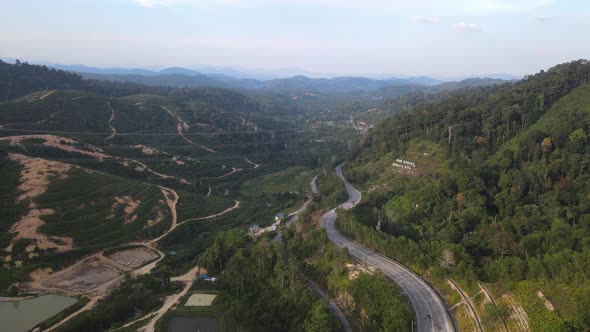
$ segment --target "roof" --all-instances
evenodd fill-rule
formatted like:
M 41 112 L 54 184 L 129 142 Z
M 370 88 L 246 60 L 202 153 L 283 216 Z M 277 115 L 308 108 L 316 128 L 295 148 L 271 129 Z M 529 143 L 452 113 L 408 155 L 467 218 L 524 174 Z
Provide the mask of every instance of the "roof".
M 285 214 L 281 212 L 282 213 L 279 213 L 275 216 L 278 218 L 284 218 L 285 216 Z

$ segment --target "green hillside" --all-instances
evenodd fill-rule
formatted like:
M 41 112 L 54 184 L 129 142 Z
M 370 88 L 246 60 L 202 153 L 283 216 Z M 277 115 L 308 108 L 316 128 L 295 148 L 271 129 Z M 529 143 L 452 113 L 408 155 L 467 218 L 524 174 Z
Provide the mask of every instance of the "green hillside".
M 441 289 L 447 289 L 445 278 L 451 277 L 476 294 L 478 288 L 477 281 L 488 283 L 493 289 L 500 311 L 495 313 L 481 309 L 485 325 L 493 327 L 501 316 L 509 326 L 515 323 L 514 308 L 522 306 L 527 315 L 531 330 L 587 330 L 590 326 L 590 307 L 584 299 L 590 294 L 590 276 L 585 262 L 590 261 L 590 178 L 588 167 L 590 163 L 590 83 L 590 65 L 585 61 L 575 61 L 528 77 L 518 83 L 474 89 L 439 102 L 421 106 L 414 112 L 401 114 L 383 122 L 359 145 L 350 150 L 346 176 L 367 189 L 363 203 L 342 218 L 340 227 L 352 236 L 411 266 L 430 278 Z M 415 167 L 406 169 L 393 165 L 398 158 L 415 163 Z M 550 310 L 536 291 L 546 295 L 554 309 Z M 436 171 L 432 172 L 432 156 L 437 156 Z M 379 219 L 381 232 L 374 229 Z
M 304 125 L 272 103 L 235 92 L 216 88 L 178 88 L 146 87 L 134 84 L 82 80 L 75 75 L 21 63 L 13 65 L 0 62 L 0 70 L 8 85 L 0 87 L 3 98 L 0 104 L 0 161 L 2 174 L 0 203 L 2 207 L 0 247 L 0 292 L 4 292 L 11 282 L 29 280 L 29 274 L 39 268 L 51 267 L 55 271 L 81 258 L 105 249 L 138 242 L 146 242 L 172 231 L 157 244 L 163 250 L 175 250 L 177 255 L 162 261 L 163 267 L 179 272 L 191 268 L 195 257 L 205 250 L 219 231 L 234 228 L 246 229 L 253 223 L 269 224 L 276 213 L 293 209 L 305 199 L 303 191 L 309 183 L 309 175 L 301 176 L 295 186 L 303 192 L 294 195 L 269 194 L 265 199 L 258 199 L 256 190 L 241 191 L 241 183 L 250 178 L 263 178 L 300 161 L 314 165 L 333 142 L 317 143 L 310 149 L 308 139 L 310 132 L 303 133 Z M 169 189 L 179 195 L 176 210 L 178 228 L 173 230 L 171 210 L 166 201 L 172 195 Z M 37 188 L 38 193 L 28 198 L 30 188 Z M 47 86 L 37 86 L 34 82 L 47 81 Z M 289 177 L 282 186 L 291 188 Z

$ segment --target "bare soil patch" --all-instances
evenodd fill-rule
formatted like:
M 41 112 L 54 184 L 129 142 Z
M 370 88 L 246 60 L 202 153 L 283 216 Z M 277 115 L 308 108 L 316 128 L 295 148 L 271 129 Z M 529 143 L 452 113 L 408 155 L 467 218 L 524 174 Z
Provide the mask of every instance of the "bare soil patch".
M 104 161 L 104 159 L 113 159 L 117 160 L 125 167 L 133 167 L 136 172 L 148 172 L 162 179 L 175 179 L 184 184 L 190 184 L 190 182 L 186 179 L 168 175 L 155 171 L 145 164 L 136 160 L 123 158 L 109 155 L 104 153 L 102 149 L 98 147 L 89 144 L 85 144 L 83 149 L 82 149 L 72 145 L 81 143 L 73 139 L 52 135 L 21 135 L 19 136 L 0 137 L 0 141 L 8 141 L 10 144 L 18 146 L 24 141 L 35 139 L 40 139 L 45 140 L 41 145 L 60 149 L 64 151 L 71 152 L 93 157 L 100 161 Z
M 176 156 L 175 155 L 172 159 L 172 161 L 176 163 L 176 164 L 181 166 L 186 164 L 184 163 L 186 162 L 184 162 L 179 158 Z
M 137 149 L 140 149 L 143 154 L 146 155 L 150 156 L 154 155 L 165 154 L 169 154 L 156 148 L 151 147 L 144 145 L 138 144 L 140 145 L 135 145 L 130 147 Z
M 55 210 L 49 209 L 36 209 L 33 199 L 44 193 L 50 183 L 50 177 L 56 176 L 61 179 L 67 178 L 66 172 L 75 166 L 67 164 L 36 158 L 32 158 L 18 154 L 9 154 L 9 158 L 19 162 L 23 167 L 20 176 L 20 184 L 17 189 L 22 193 L 16 199 L 17 203 L 27 199 L 30 200 L 29 208 L 29 212 L 9 228 L 11 233 L 17 233 L 12 242 L 22 239 L 31 239 L 35 241 L 25 249 L 29 252 L 29 258 L 38 255 L 33 251 L 37 248 L 45 250 L 51 248 L 55 248 L 59 253 L 73 249 L 73 242 L 72 238 L 68 237 L 47 236 L 39 232 L 38 228 L 46 223 L 40 217 L 53 214 Z
M 144 227 L 145 228 L 150 227 L 159 223 L 164 219 L 164 213 L 158 206 L 157 211 L 155 216 L 153 219 L 149 219 Z M 163 201 L 159 201 L 162 202 L 163 204 Z
M 116 262 L 129 268 L 135 269 L 140 267 L 144 265 L 148 262 L 152 260 L 156 259 L 160 256 L 156 252 L 148 248 L 144 247 L 138 247 L 140 248 L 135 248 L 119 251 L 112 254 L 108 257 Z
M 63 270 L 52 275 L 41 282 L 41 286 L 48 288 L 54 288 L 62 290 L 66 292 L 79 294 L 86 293 L 93 291 L 104 285 L 108 282 L 118 277 L 122 274 L 120 270 L 112 264 L 105 260 L 98 257 L 93 257 L 68 269 Z
M 111 213 L 108 218 L 114 217 L 114 212 L 118 207 L 123 206 L 123 211 L 125 215 L 124 220 L 125 218 L 125 224 L 131 223 L 137 219 L 137 215 L 131 215 L 136 211 L 139 206 L 141 202 L 140 200 L 134 201 L 131 196 L 121 196 L 123 197 L 116 196 L 114 198 L 115 202 L 112 207 Z
M 543 302 L 546 309 L 550 311 L 554 311 L 555 309 L 553 305 L 546 297 L 543 292 L 539 291 L 537 291 L 537 295 Z
M 12 242 L 22 239 L 30 239 L 34 240 L 34 243 L 26 247 L 26 251 L 29 252 L 29 257 L 33 257 L 37 255 L 34 252 L 35 248 L 46 250 L 50 248 L 56 248 L 57 252 L 62 252 L 72 250 L 73 246 L 73 239 L 69 237 L 48 236 L 39 232 L 38 228 L 46 223 L 39 217 L 43 216 L 53 214 L 55 210 L 49 209 L 31 209 L 27 215 L 22 217 L 20 220 L 11 227 L 10 232 L 18 234 L 13 238 Z
M 15 136 L 5 137 L 0 138 L 0 140 L 4 141 L 8 141 L 12 144 L 19 144 L 23 141 L 35 139 L 43 139 L 45 142 L 41 145 L 57 148 L 65 151 L 72 152 L 93 157 L 101 161 L 107 158 L 110 158 L 111 156 L 104 154 L 101 149 L 97 147 L 89 146 L 90 151 L 80 149 L 71 145 L 75 144 L 79 144 L 79 142 L 73 139 L 52 135 L 23 135 L 19 136 Z
M 51 268 L 39 268 L 30 273 L 30 275 L 29 275 L 32 280 L 38 280 L 46 277 L 52 274 L 53 273 L 53 269 Z
M 20 154 L 9 154 L 9 158 L 20 163 L 24 167 L 20 174 L 21 178 L 18 190 L 23 193 L 17 198 L 17 203 L 27 199 L 31 199 L 43 194 L 46 190 L 50 182 L 50 176 L 55 176 L 57 173 L 57 177 L 61 179 L 67 178 L 66 172 L 75 166 L 72 165 L 38 158 L 33 158 Z

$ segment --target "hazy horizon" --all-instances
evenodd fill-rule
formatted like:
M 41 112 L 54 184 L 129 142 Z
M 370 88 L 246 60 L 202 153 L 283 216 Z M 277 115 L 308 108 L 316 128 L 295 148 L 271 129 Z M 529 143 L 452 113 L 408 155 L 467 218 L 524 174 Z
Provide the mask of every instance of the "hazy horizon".
M 182 67 L 194 69 L 205 67 L 230 68 L 242 71 L 283 75 L 305 74 L 319 76 L 360 76 L 381 77 L 392 75 L 403 77 L 427 76 L 437 78 L 456 78 L 498 73 L 520 76 L 535 73 L 559 63 L 589 57 L 590 45 L 582 42 L 590 26 L 590 4 L 582 1 L 526 0 L 520 1 L 490 0 L 474 2 L 462 0 L 437 1 L 420 0 L 411 4 L 401 1 L 376 0 L 359 3 L 351 0 L 286 0 L 279 3 L 268 0 L 239 1 L 235 0 L 208 0 L 198 1 L 180 0 L 67 0 L 47 2 L 25 0 L 5 4 L 4 12 L 12 14 L 0 21 L 0 27 L 7 32 L 0 37 L 0 55 L 32 62 L 47 62 L 59 64 L 80 64 L 93 67 L 144 68 Z

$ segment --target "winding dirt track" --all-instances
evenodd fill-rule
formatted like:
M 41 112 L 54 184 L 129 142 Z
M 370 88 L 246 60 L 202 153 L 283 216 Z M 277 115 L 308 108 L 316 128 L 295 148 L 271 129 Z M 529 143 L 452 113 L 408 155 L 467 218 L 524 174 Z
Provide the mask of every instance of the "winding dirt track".
M 177 115 L 176 115 L 170 111 L 170 110 L 163 106 L 161 106 L 166 112 L 174 118 L 176 119 L 177 123 L 177 131 L 179 135 L 184 140 L 188 143 L 192 145 L 197 146 L 209 152 L 213 153 L 217 153 L 217 151 L 203 145 L 195 143 L 186 137 L 183 132 L 183 128 L 189 128 L 189 125 L 185 122 Z
M 115 110 L 112 107 L 110 101 L 107 101 L 106 103 L 111 113 L 110 117 L 107 124 L 108 124 L 108 126 L 111 130 L 111 134 L 107 137 L 104 140 L 104 142 L 110 145 L 111 145 L 108 141 L 114 138 L 116 134 L 116 128 L 113 127 L 112 122 L 115 120 L 116 116 Z
M 165 254 L 156 248 L 157 242 L 173 231 L 179 226 L 189 221 L 211 219 L 222 215 L 240 207 L 240 202 L 236 200 L 233 206 L 221 212 L 204 217 L 187 219 L 180 223 L 177 222 L 177 212 L 176 208 L 180 196 L 174 190 L 165 187 L 159 186 L 170 210 L 172 218 L 171 226 L 166 232 L 157 238 L 143 242 L 134 242 L 126 244 L 128 245 L 142 245 L 157 252 L 160 256 L 157 260 L 130 272 L 134 276 L 150 273 L 165 256 Z M 51 331 L 60 326 L 79 314 L 92 309 L 100 299 L 106 296 L 110 290 L 114 287 L 124 278 L 124 274 L 121 275 L 96 288 L 93 292 L 98 295 L 91 297 L 89 302 L 85 306 L 56 324 L 45 331 Z M 172 278 L 171 281 L 182 281 L 187 283 L 182 292 L 172 295 L 167 298 L 163 307 L 159 309 L 148 327 L 148 331 L 153 331 L 154 324 L 164 313 L 186 293 L 192 284 L 192 279 L 200 267 L 195 267 L 184 275 Z M 68 271 L 95 257 L 99 259 L 111 260 L 103 255 L 103 251 L 80 260 L 74 264 L 59 272 Z M 54 290 L 46 288 L 41 285 L 41 279 L 30 284 L 38 289 L 49 291 Z M 155 313 L 151 313 L 139 319 L 125 325 L 126 326 L 130 325 L 135 322 L 147 318 Z M 63 293 L 63 289 L 58 291 Z M 71 295 L 81 295 L 72 293 Z
M 193 283 L 193 278 L 195 278 L 200 268 L 196 266 L 184 275 L 176 277 L 171 278 L 171 281 L 185 282 L 185 286 L 181 292 L 168 296 L 164 301 L 163 305 L 160 309 L 156 311 L 154 316 L 153 316 L 148 324 L 144 327 L 139 329 L 138 331 L 152 332 L 155 331 L 155 325 L 158 320 L 188 292 L 191 287 Z M 150 315 L 154 315 L 151 312 Z
M 251 161 L 246 157 L 244 157 L 244 160 L 255 167 L 253 168 L 256 169 L 260 167 L 260 165 L 255 163 Z
M 224 178 L 238 172 L 240 172 L 244 170 L 241 168 L 232 167 L 232 170 L 229 172 L 223 175 L 215 177 L 204 177 L 200 179 L 219 179 Z
M 40 97 L 39 99 L 42 100 L 56 92 L 56 90 L 53 90 L 48 93 Z
M 233 206 L 224 210 L 224 211 L 211 215 L 203 217 L 187 219 L 178 224 L 180 225 L 190 221 L 203 220 L 205 220 L 215 218 L 230 212 L 240 207 L 240 201 L 235 200 Z

